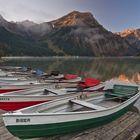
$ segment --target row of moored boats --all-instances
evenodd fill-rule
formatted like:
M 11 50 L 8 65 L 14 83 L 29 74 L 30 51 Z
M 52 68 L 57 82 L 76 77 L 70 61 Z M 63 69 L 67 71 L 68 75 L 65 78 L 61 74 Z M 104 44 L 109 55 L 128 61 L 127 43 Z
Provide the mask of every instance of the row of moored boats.
M 75 74 L 62 74 L 57 71 L 53 71 L 49 73 L 45 73 L 40 70 L 32 70 L 31 68 L 21 67 L 4 66 L 0 68 L 0 109 L 6 111 L 2 116 L 6 127 L 13 135 L 22 139 L 27 139 L 31 138 L 52 136 L 81 131 L 90 128 L 97 127 L 101 125 L 105 124 L 119 117 L 129 110 L 140 96 L 139 86 L 135 84 L 129 84 L 116 83 L 111 81 L 103 82 L 97 79 L 89 77 L 83 79 Z M 114 86 L 107 86 L 112 84 Z

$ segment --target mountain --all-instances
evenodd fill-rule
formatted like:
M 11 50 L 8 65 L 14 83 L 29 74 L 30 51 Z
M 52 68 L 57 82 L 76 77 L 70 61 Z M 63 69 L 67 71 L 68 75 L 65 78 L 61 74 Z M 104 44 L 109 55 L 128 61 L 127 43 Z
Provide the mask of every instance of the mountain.
M 115 34 L 106 30 L 103 26 L 99 24 L 97 20 L 95 19 L 91 13 L 87 12 L 82 13 L 77 11 L 74 11 L 58 19 L 52 21 L 39 24 L 33 22 L 28 20 L 20 22 L 9 22 L 5 20 L 1 15 L 0 18 L 0 50 L 1 54 L 8 55 L 25 55 L 42 56 L 63 55 L 86 56 L 125 56 L 138 55 L 137 48 L 132 46 L 130 42 L 122 38 L 119 34 Z
M 92 14 L 88 12 L 86 13 L 81 13 L 77 11 L 74 11 L 68 14 L 69 15 L 63 16 L 63 17 L 53 21 L 51 21 L 51 25 L 52 24 L 54 28 L 64 27 L 71 26 L 78 26 L 85 27 L 83 26 L 88 27 L 86 26 L 91 27 L 94 25 L 95 26 L 100 24 L 94 19 L 94 18 Z
M 140 51 L 140 29 L 127 29 L 121 32 L 115 33 L 120 36 L 129 42 L 130 45 L 131 43 L 131 46 L 135 47 L 138 51 L 139 53 Z M 140 53 L 139 54 L 140 56 Z
M 130 46 L 128 42 L 124 40 L 119 36 L 112 33 L 106 30 L 103 26 L 98 23 L 91 13 L 81 13 L 77 11 L 74 11 L 63 17 L 51 22 L 53 26 L 53 30 L 48 34 L 44 38 L 45 41 L 48 42 L 48 46 L 55 51 L 55 50 L 64 55 L 66 54 L 75 55 L 80 55 L 85 56 L 83 55 L 90 56 L 115 56 L 132 55 L 136 53 L 134 49 Z M 58 50 L 59 47 L 59 52 Z
M 43 47 L 40 43 L 31 38 L 14 33 L 12 33 L 7 30 L 3 27 L 0 27 L 0 56 L 26 56 L 24 55 L 29 56 L 43 56 L 54 55 L 54 54 L 47 46 Z

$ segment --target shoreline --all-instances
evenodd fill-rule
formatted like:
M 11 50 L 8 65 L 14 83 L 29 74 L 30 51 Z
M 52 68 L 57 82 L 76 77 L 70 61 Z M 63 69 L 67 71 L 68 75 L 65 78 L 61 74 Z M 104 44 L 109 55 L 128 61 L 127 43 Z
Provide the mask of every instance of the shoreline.
M 84 56 L 7 56 L 5 57 L 1 57 L 0 62 L 2 62 L 6 60 L 10 60 L 11 58 L 11 60 L 16 59 L 14 60 L 19 59 L 140 59 L 140 56 L 126 56 L 112 57 L 108 56 L 110 57 L 98 57 Z

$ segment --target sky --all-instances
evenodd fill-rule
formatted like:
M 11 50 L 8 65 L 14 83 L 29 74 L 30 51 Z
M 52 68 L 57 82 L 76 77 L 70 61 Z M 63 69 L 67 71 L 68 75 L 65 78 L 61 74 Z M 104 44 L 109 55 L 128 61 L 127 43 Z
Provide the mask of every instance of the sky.
M 140 0 L 0 0 L 0 13 L 6 20 L 10 21 L 14 21 L 31 20 L 39 23 L 53 20 L 63 16 L 69 13 L 70 12 L 75 10 L 83 12 L 91 12 L 96 19 L 101 24 L 107 29 L 114 32 L 122 31 L 122 30 L 130 28 L 140 28 Z

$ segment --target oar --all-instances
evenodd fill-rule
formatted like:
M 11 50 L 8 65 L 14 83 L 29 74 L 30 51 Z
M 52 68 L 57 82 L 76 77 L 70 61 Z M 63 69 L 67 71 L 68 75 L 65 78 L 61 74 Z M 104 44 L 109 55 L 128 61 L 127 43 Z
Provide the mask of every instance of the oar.
M 97 91 L 101 88 L 93 90 L 67 90 L 67 92 L 92 92 Z
M 98 89 L 96 90 L 66 90 L 66 92 L 91 92 L 98 91 Z M 47 89 L 44 90 L 52 93 L 58 95 L 57 93 Z
M 77 81 L 73 82 L 69 81 L 62 81 L 59 79 L 46 79 L 46 82 L 45 79 L 38 79 L 38 81 L 44 81 L 46 83 L 80 83 L 82 81 Z
M 58 95 L 57 93 L 47 89 L 44 89 L 45 92 L 49 92 L 53 94 Z
M 57 83 L 55 84 L 63 83 L 76 84 L 80 83 L 79 82 L 75 82 L 63 81 L 56 81 L 48 82 L 50 81 L 45 81 L 45 83 L 52 83 L 50 84 L 55 83 L 53 84 Z
M 74 91 L 70 90 L 66 91 L 67 92 L 91 92 L 98 91 L 98 89 L 96 90 L 72 90 Z M 58 93 L 52 91 L 47 89 L 44 90 L 47 91 L 56 95 L 58 95 Z
M 66 87 L 66 89 L 77 88 L 79 88 L 77 86 L 74 86 L 70 87 Z

